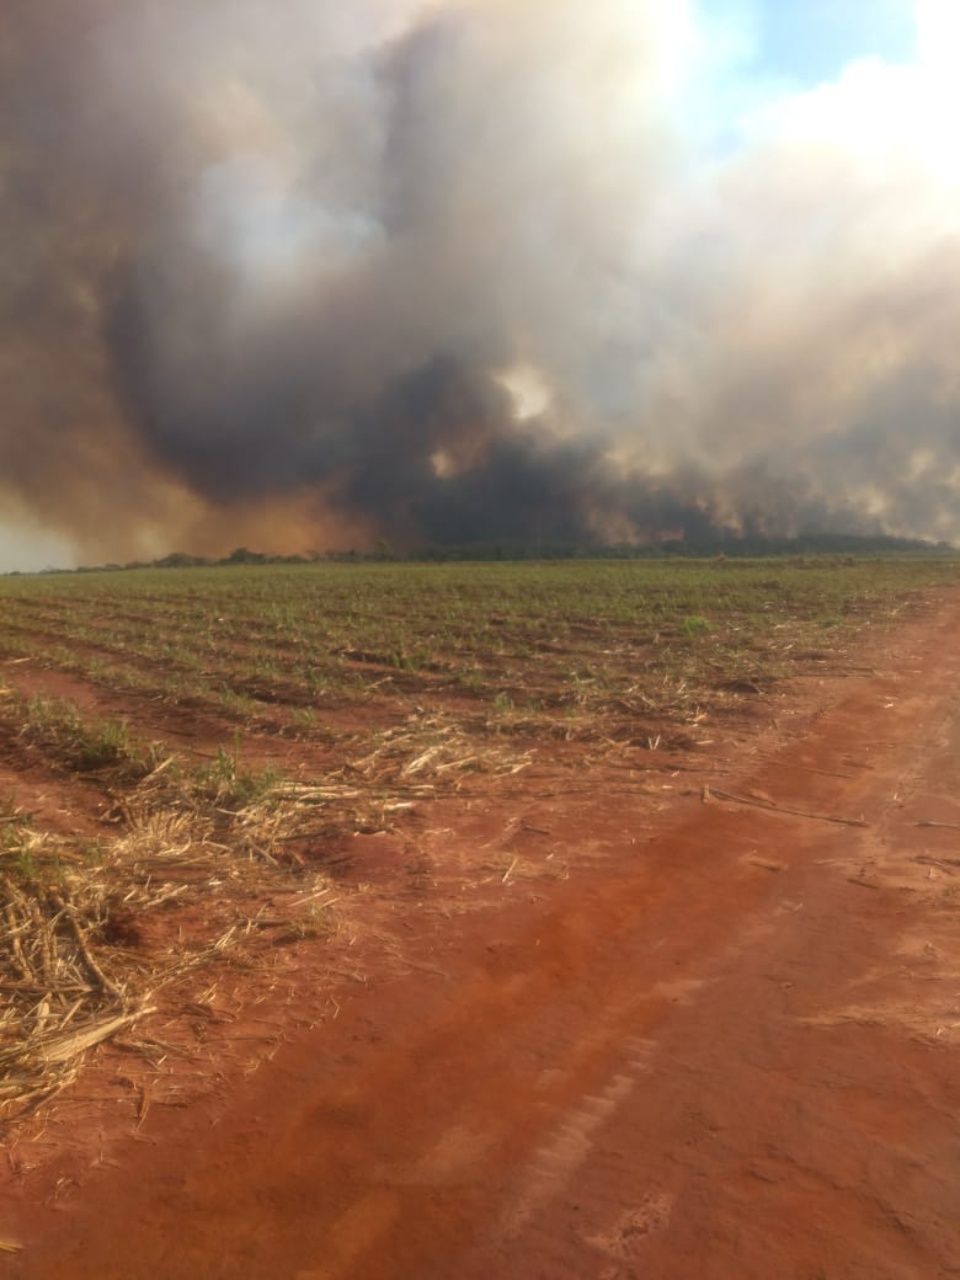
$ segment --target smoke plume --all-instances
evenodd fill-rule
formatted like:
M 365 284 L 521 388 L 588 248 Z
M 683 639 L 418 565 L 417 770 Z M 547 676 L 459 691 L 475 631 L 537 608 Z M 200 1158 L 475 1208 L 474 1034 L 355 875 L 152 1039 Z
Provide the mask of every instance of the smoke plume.
M 275 550 L 389 539 L 398 544 L 528 538 L 634 540 L 724 532 L 877 531 L 951 539 L 960 535 L 960 376 L 957 371 L 960 174 L 946 130 L 949 70 L 928 61 L 853 64 L 838 81 L 804 92 L 769 92 L 729 108 L 731 67 L 711 51 L 695 7 L 647 0 L 453 0 L 429 5 L 410 0 L 166 0 L 8 0 L 0 41 L 0 494 L 9 520 L 28 516 L 95 557 L 224 550 L 242 541 Z

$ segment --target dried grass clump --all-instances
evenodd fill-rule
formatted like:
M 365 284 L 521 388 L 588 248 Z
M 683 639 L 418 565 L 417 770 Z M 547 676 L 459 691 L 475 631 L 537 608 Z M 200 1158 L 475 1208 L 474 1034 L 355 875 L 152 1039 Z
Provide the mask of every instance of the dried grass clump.
M 149 996 L 130 976 L 112 970 L 97 952 L 97 937 L 106 919 L 110 882 L 103 868 L 88 864 L 61 838 L 31 831 L 22 814 L 5 815 L 0 865 L 0 1100 L 21 1108 L 56 1091 L 72 1079 L 83 1052 L 149 1012 Z
M 478 772 L 490 775 L 512 775 L 528 766 L 531 761 L 530 752 L 520 753 L 499 742 L 495 746 L 486 741 L 481 745 L 476 736 L 470 734 L 464 722 L 449 716 L 418 711 L 407 717 L 403 724 L 380 734 L 373 750 L 345 765 L 340 776 L 368 786 L 401 788 L 405 791 L 418 790 L 423 794 L 433 794 L 442 787 L 458 789 L 463 775 Z
M 242 953 L 245 938 L 264 928 L 263 904 L 286 892 L 290 906 L 270 906 L 269 927 L 282 927 L 290 938 L 312 934 L 326 878 L 272 855 L 298 807 L 268 796 L 230 811 L 210 801 L 204 783 L 168 759 L 118 801 L 111 818 L 120 831 L 90 850 L 77 841 L 31 829 L 28 815 L 16 811 L 0 816 L 0 1113 L 8 1120 L 67 1085 L 76 1076 L 86 1052 L 155 1010 L 158 993 L 185 974 Z M 130 942 L 160 909 L 180 913 L 164 920 L 145 950 Z M 174 922 L 190 917 L 184 936 Z M 308 911 L 288 891 L 294 887 Z

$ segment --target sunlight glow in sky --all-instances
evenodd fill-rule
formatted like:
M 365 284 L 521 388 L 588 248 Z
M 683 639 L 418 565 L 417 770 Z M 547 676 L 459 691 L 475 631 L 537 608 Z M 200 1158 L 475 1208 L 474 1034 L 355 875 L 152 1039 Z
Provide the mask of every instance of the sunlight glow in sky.
M 73 568 L 76 562 L 75 552 L 66 540 L 39 530 L 35 526 L 11 522 L 0 524 L 0 572 L 8 572 L 16 570 L 23 572 L 36 572 L 51 568 Z

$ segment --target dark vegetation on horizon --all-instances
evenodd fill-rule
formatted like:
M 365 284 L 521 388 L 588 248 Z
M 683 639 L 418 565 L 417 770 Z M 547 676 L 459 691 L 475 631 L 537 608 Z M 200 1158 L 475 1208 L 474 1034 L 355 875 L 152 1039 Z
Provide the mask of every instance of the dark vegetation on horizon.
M 371 550 L 327 550 L 285 555 L 262 553 L 241 546 L 219 560 L 176 551 L 155 560 L 78 567 L 75 571 L 50 568 L 42 573 L 115 571 L 150 568 L 228 567 L 236 565 L 334 563 L 403 561 L 408 562 L 509 562 L 555 560 L 625 560 L 717 557 L 746 559 L 785 556 L 831 556 L 952 553 L 955 549 L 950 543 L 881 535 L 824 534 L 783 538 L 733 537 L 707 541 L 667 540 L 647 545 L 544 542 L 488 542 L 463 545 L 430 545 L 406 552 L 395 552 L 387 541 L 380 541 Z M 18 570 L 4 576 L 20 576 Z

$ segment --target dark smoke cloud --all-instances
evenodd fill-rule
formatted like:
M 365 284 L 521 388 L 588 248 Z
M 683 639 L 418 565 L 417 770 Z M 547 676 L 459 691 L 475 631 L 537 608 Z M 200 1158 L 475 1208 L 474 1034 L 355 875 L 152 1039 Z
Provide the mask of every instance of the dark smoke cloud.
M 420 3 L 382 0 L 347 6 L 309 0 L 171 0 L 161 7 L 142 0 L 10 0 L 0 36 L 0 370 L 5 411 L 0 436 L 0 485 L 13 518 L 26 512 L 95 555 L 225 548 L 242 540 L 294 547 L 385 536 L 407 546 L 428 540 L 696 537 L 727 530 L 778 534 L 829 528 L 953 537 L 960 533 L 960 385 L 953 372 L 960 257 L 951 229 L 957 189 L 903 145 L 826 130 L 882 91 L 862 70 L 832 89 L 830 102 L 803 95 L 759 109 L 737 147 L 711 136 L 695 106 L 697 83 L 710 72 L 692 10 L 632 0 Z M 917 90 L 906 70 L 876 67 L 903 91 Z

